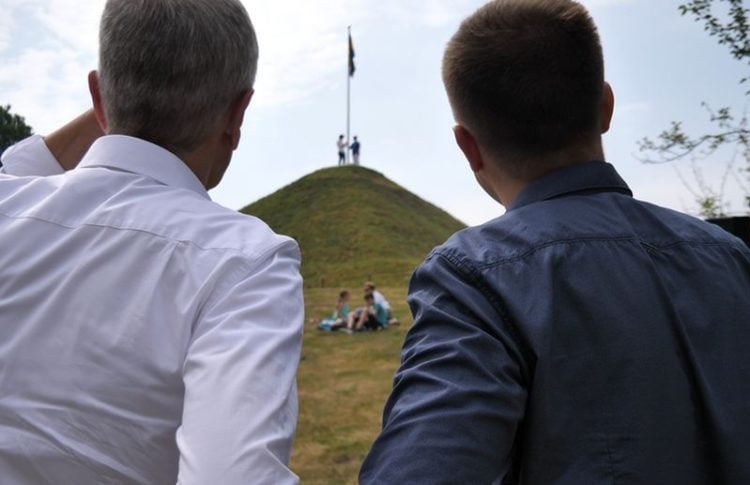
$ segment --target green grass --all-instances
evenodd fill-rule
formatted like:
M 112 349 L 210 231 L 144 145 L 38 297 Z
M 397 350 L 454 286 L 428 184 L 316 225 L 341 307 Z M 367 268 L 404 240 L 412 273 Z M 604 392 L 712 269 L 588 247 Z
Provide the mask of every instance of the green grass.
M 347 166 L 319 170 L 244 208 L 241 212 L 261 217 L 274 231 L 296 238 L 302 251 L 302 274 L 305 280 L 306 315 L 307 320 L 298 379 L 300 410 L 297 433 L 290 466 L 300 476 L 302 484 L 356 484 L 358 471 L 364 458 L 380 429 L 383 406 L 390 391 L 393 375 L 399 363 L 401 345 L 411 321 L 405 297 L 408 280 L 414 269 L 434 247 L 465 225 L 447 213 L 409 192 L 375 171 L 361 167 Z M 348 334 L 340 332 L 321 332 L 316 329 L 318 319 L 332 313 L 339 290 L 348 287 L 352 293 L 351 308 L 361 305 L 363 282 L 373 280 L 392 304 L 394 312 L 402 323 L 383 332 Z
M 394 313 L 402 323 L 382 332 L 365 332 L 349 335 L 339 332 L 324 332 L 316 330 L 317 319 L 332 312 L 339 288 L 318 288 L 305 290 L 307 323 L 306 323 L 302 358 L 298 373 L 300 408 L 298 427 L 290 466 L 300 477 L 302 484 L 356 484 L 359 467 L 380 429 L 383 406 L 390 391 L 393 375 L 399 363 L 401 346 L 407 329 L 411 324 L 411 318 L 405 300 L 405 287 L 380 288 L 393 306 Z M 359 304 L 356 297 L 352 299 L 352 308 Z
M 260 217 L 276 232 L 291 236 L 299 242 L 303 256 L 302 271 L 306 287 L 335 287 L 342 286 L 359 287 L 365 280 L 375 280 L 379 286 L 406 286 L 412 271 L 433 247 L 441 243 L 454 232 L 466 226 L 447 213 L 414 195 L 377 172 L 363 167 L 347 166 L 319 170 L 244 208 L 242 212 Z

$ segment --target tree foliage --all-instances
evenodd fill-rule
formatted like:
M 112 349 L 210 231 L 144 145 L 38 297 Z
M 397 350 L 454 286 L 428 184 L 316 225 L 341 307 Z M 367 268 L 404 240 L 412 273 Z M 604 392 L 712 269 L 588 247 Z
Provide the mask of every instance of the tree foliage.
M 32 131 L 31 127 L 26 124 L 24 118 L 16 114 L 12 114 L 10 105 L 0 106 L 0 153 L 13 144 L 31 135 Z
M 710 36 L 717 37 L 719 44 L 726 45 L 735 59 L 746 61 L 750 61 L 750 40 L 748 36 L 750 29 L 748 22 L 748 10 L 744 5 L 744 0 L 693 0 L 678 7 L 682 15 L 692 15 L 696 21 L 703 21 L 705 29 Z M 725 5 L 724 15 L 715 13 L 714 6 L 719 5 Z M 743 82 L 748 78 L 743 78 Z
M 681 175 L 682 182 L 692 193 L 703 217 L 717 217 L 723 215 L 726 204 L 724 200 L 724 188 L 729 177 L 734 178 L 745 193 L 745 208 L 750 210 L 750 193 L 747 182 L 750 175 L 750 133 L 747 114 L 735 115 L 730 107 L 724 107 L 714 110 L 704 101 L 702 105 L 706 111 L 712 128 L 710 132 L 699 135 L 691 135 L 685 132 L 681 122 L 674 121 L 654 139 L 644 138 L 639 143 L 639 148 L 644 157 L 643 161 L 649 163 L 667 163 L 689 158 L 695 184 L 691 184 Z M 719 44 L 726 46 L 734 58 L 740 61 L 750 63 L 750 38 L 749 11 L 744 4 L 744 0 L 692 0 L 677 7 L 681 14 L 693 17 L 695 21 L 702 22 L 706 32 L 717 39 Z M 725 163 L 725 169 L 721 184 L 718 188 L 711 187 L 706 181 L 696 163 L 703 160 L 715 160 L 718 149 L 727 149 L 724 153 L 731 153 Z M 746 83 L 748 78 L 744 76 L 739 83 Z

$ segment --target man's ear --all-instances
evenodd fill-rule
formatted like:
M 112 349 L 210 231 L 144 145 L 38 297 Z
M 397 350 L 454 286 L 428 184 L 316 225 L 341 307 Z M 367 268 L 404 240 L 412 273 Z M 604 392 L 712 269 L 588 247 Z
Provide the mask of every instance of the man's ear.
M 88 83 L 95 116 L 100 127 L 103 133 L 107 133 L 107 124 L 102 101 L 97 71 L 93 70 L 88 73 Z
M 254 93 L 254 89 L 247 89 L 242 91 L 232 103 L 230 107 L 224 133 L 227 136 L 233 151 L 238 147 L 241 136 L 241 127 L 244 119 L 244 115 L 248 107 Z
M 468 161 L 473 172 L 477 172 L 483 169 L 485 164 L 481 152 L 474 136 L 463 126 L 459 124 L 454 127 L 453 130 L 456 142 Z
M 611 121 L 613 116 L 615 100 L 613 91 L 611 85 L 605 81 L 603 92 L 601 110 L 601 133 L 603 134 L 607 132 L 610 128 Z

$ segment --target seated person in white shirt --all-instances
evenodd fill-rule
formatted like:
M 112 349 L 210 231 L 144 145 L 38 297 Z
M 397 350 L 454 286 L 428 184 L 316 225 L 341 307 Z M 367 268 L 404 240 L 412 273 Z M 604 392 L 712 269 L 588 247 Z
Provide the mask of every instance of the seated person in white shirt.
M 297 417 L 295 375 L 300 355 L 303 310 L 298 248 L 292 239 L 274 234 L 263 222 L 212 203 L 206 191 L 219 183 L 239 141 L 243 116 L 252 95 L 258 54 L 253 26 L 239 0 L 107 0 L 101 24 L 99 71 L 88 76 L 94 109 L 45 139 L 35 136 L 6 151 L 0 182 L 0 377 L 0 481 L 4 484 L 70 483 L 293 484 L 299 481 L 287 466 Z
M 374 302 L 378 304 L 384 308 L 387 312 L 388 324 L 393 325 L 398 325 L 399 321 L 393 316 L 392 310 L 390 304 L 379 290 L 377 290 L 375 284 L 369 281 L 364 284 L 364 290 L 365 294 L 372 293 L 374 298 Z

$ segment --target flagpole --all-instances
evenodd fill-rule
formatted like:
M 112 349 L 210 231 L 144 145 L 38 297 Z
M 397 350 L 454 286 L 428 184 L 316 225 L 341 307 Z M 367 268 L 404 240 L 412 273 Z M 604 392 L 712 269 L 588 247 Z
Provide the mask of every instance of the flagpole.
M 350 113 L 351 107 L 351 86 L 350 88 L 351 80 L 351 70 L 350 66 L 351 60 L 347 64 L 347 121 L 346 144 L 345 154 L 346 156 L 345 161 L 347 165 L 349 163 L 350 151 L 349 149 L 350 145 L 350 121 L 351 117 Z M 351 26 L 348 26 L 348 46 L 350 46 L 351 38 Z

